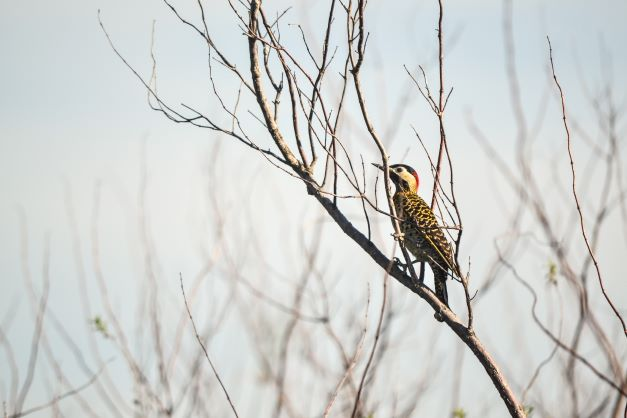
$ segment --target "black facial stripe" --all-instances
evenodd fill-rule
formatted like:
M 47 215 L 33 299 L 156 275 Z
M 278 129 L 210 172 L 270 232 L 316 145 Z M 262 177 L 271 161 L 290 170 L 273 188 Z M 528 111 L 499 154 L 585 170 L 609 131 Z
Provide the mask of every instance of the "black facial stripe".
M 400 167 L 404 168 L 408 172 L 413 174 L 415 171 L 413 168 L 407 165 L 403 164 L 394 164 L 390 166 L 390 168 L 395 169 Z

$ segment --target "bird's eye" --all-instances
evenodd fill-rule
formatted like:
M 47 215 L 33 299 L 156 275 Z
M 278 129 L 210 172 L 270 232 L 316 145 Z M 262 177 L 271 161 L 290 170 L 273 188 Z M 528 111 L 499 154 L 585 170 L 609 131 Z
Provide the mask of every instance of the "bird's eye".
M 403 168 L 401 167 L 397 167 L 395 171 L 398 173 L 401 173 L 403 170 Z

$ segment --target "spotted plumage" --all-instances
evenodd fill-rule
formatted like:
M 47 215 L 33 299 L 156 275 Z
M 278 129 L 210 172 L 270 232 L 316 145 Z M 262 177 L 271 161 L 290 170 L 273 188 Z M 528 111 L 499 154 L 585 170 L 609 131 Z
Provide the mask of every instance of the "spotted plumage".
M 404 245 L 416 258 L 416 262 L 427 262 L 434 274 L 435 293 L 442 303 L 448 306 L 448 297 L 446 283 L 448 272 L 452 270 L 454 274 L 459 275 L 459 270 L 454 260 L 452 248 L 443 231 L 439 226 L 436 218 L 429 206 L 417 193 L 419 182 L 419 177 L 414 169 L 404 164 L 394 164 L 389 167 L 390 178 L 395 185 L 396 189 L 393 199 L 397 216 L 401 220 L 400 224 Z M 383 166 L 375 165 L 381 169 Z

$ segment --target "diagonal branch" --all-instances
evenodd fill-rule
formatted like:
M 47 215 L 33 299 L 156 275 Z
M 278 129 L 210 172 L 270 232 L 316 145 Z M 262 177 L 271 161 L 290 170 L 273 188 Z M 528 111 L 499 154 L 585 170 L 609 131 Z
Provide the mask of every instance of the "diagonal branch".
M 188 304 L 183 284 L 182 274 L 179 275 L 181 291 L 184 299 L 186 309 L 194 330 L 195 336 L 202 349 L 209 364 L 224 393 L 231 408 L 236 418 L 239 417 L 237 412 L 228 392 L 223 383 L 214 365 L 209 356 L 205 345 L 199 335 Z

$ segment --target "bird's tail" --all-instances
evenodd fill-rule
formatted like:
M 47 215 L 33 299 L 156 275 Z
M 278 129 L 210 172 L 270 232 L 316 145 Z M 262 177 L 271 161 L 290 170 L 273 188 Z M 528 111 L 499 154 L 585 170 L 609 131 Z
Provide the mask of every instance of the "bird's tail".
M 448 301 L 448 296 L 446 283 L 448 272 L 444 269 L 438 268 L 433 269 L 434 273 L 434 279 L 435 293 L 439 300 L 449 308 Z

